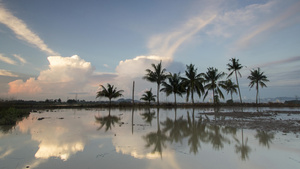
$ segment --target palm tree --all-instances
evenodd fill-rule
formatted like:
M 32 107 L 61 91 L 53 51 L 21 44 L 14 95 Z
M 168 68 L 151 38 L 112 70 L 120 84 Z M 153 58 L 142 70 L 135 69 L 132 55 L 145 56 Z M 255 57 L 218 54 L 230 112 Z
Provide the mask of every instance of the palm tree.
M 231 97 L 232 102 L 233 100 L 232 94 L 234 93 L 238 93 L 237 92 L 238 85 L 234 84 L 231 80 L 232 79 L 227 79 L 229 80 L 225 81 L 224 86 L 222 86 L 227 92 L 228 95 L 230 91 Z
M 167 75 L 168 83 L 164 81 L 162 84 L 163 88 L 159 91 L 161 91 L 165 92 L 167 96 L 168 96 L 173 93 L 174 95 L 174 102 L 176 106 L 176 94 L 177 94 L 181 97 L 184 92 L 184 88 L 182 78 L 180 77 L 180 73 L 176 74 L 177 73 L 171 74 L 173 73 L 169 73 L 169 75 Z
M 204 79 L 202 78 L 203 74 L 204 73 L 201 73 L 197 74 L 197 68 L 194 68 L 194 65 L 193 64 L 187 65 L 186 64 L 186 68 L 187 70 L 185 72 L 186 77 L 181 79 L 183 79 L 183 85 L 185 86 L 187 95 L 186 98 L 187 103 L 189 100 L 190 94 L 191 96 L 192 102 L 194 105 L 194 92 L 196 92 L 197 93 L 199 97 L 201 97 L 201 93 L 204 93 L 204 88 L 202 84 L 202 83 Z
M 258 66 L 257 70 L 250 70 L 251 72 L 250 76 L 248 76 L 248 78 L 250 81 L 249 85 L 250 89 L 255 85 L 256 87 L 256 104 L 258 103 L 259 87 L 260 86 L 262 87 L 260 88 L 267 87 L 265 83 L 263 82 L 267 82 L 269 81 L 265 75 L 264 76 L 264 72 L 261 72 L 259 67 Z
M 227 78 L 229 77 L 234 73 L 235 73 L 236 81 L 238 88 L 239 95 L 240 99 L 241 104 L 242 102 L 242 101 L 240 89 L 239 85 L 238 78 L 237 74 L 239 74 L 240 77 L 242 77 L 241 73 L 238 71 L 240 70 L 244 67 L 240 64 L 239 63 L 239 59 L 231 58 L 230 61 L 232 62 L 227 64 L 228 68 L 228 71 L 232 71 L 228 74 Z
M 153 66 L 154 71 L 150 70 L 151 69 L 146 69 L 146 75 L 142 78 L 147 80 L 154 83 L 155 81 L 157 84 L 157 103 L 159 106 L 159 99 L 160 85 L 166 78 L 165 71 L 167 70 L 164 68 L 162 68 L 162 61 L 159 61 L 161 62 L 156 65 L 155 64 L 151 64 L 152 68 Z
M 224 75 L 225 77 L 225 73 L 223 72 L 218 73 L 218 69 L 211 67 L 209 67 L 208 70 L 204 76 L 204 83 L 206 84 L 204 88 L 207 89 L 207 90 L 204 96 L 203 100 L 205 99 L 208 94 L 209 90 L 212 90 L 213 92 L 213 102 L 215 103 L 218 98 L 219 95 L 220 97 L 220 98 L 224 99 L 224 96 L 219 86 L 224 86 L 224 81 L 219 81 Z
M 150 106 L 150 102 L 153 101 L 155 102 L 155 99 L 156 95 L 153 95 L 152 91 L 152 87 L 150 90 L 145 91 L 145 93 L 143 94 L 141 99 L 140 100 L 148 101 L 149 103 Z
M 107 97 L 109 99 L 109 103 L 111 106 L 111 99 L 116 98 L 123 96 L 122 93 L 123 92 L 125 91 L 121 90 L 117 90 L 117 88 L 112 85 L 108 83 L 107 86 L 107 88 L 106 88 L 102 85 L 99 86 L 102 87 L 102 90 L 98 91 L 97 94 L 96 98 L 101 97 Z

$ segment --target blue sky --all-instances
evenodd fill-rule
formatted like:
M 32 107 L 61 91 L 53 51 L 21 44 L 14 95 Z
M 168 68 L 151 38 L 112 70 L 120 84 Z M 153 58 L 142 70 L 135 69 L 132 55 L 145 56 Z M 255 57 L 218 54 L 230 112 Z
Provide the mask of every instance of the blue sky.
M 208 67 L 215 67 L 227 73 L 226 65 L 232 57 L 238 58 L 244 67 L 240 81 L 242 95 L 244 99 L 255 99 L 255 89 L 249 90 L 247 78 L 251 69 L 261 67 L 269 79 L 268 87 L 261 90 L 260 96 L 264 98 L 282 96 L 296 97 L 300 95 L 300 32 L 300 2 L 296 0 L 268 0 L 264 1 L 248 0 L 221 0 L 155 1 L 77 1 L 41 1 L 37 0 L 23 1 L 0 1 L 0 99 L 35 99 L 40 100 L 61 98 L 63 100 L 74 97 L 74 93 L 78 93 L 80 99 L 94 100 L 100 84 L 110 83 L 125 91 L 124 98 L 130 98 L 132 81 L 136 80 L 136 99 L 146 90 L 152 88 L 156 92 L 156 85 L 142 80 L 145 70 L 150 67 L 150 63 L 157 63 L 161 60 L 168 71 L 184 73 L 185 65 L 192 63 L 198 68 L 198 72 L 205 72 Z M 162 101 L 173 101 L 161 94 Z

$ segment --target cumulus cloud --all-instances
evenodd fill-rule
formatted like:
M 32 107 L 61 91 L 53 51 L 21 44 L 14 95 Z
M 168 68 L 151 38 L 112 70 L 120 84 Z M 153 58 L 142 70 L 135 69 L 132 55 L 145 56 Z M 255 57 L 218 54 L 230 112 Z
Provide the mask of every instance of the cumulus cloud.
M 8 57 L 7 57 L 0 53 L 0 61 L 4 62 L 8 64 L 15 65 L 17 64 L 15 61 Z
M 50 49 L 38 35 L 28 28 L 28 27 L 25 22 L 18 18 L 13 15 L 10 11 L 6 9 L 2 3 L 0 1 L 0 23 L 4 24 L 16 34 L 17 38 L 25 41 L 35 46 L 40 49 L 40 50 L 45 52 L 48 54 L 52 55 L 56 55 L 58 54 L 51 49 Z
M 40 72 L 40 75 L 36 78 L 30 78 L 24 82 L 23 80 L 16 80 L 9 83 L 10 88 L 9 90 L 9 94 L 19 94 L 35 96 L 32 94 L 38 94 L 57 95 L 61 95 L 74 92 L 80 92 L 84 91 L 87 84 L 92 76 L 94 69 L 90 62 L 86 62 L 78 56 L 75 55 L 71 57 L 51 56 L 48 57 L 49 64 L 49 68 Z

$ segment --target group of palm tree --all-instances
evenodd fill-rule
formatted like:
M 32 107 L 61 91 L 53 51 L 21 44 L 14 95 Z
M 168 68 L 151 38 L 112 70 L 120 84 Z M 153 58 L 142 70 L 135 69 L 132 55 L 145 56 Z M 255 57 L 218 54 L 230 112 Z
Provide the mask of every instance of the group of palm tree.
M 167 96 L 174 94 L 174 104 L 177 105 L 176 97 L 177 95 L 181 97 L 186 93 L 186 101 L 188 102 L 190 98 L 194 105 L 194 94 L 196 93 L 199 97 L 203 96 L 203 101 L 207 97 L 210 91 L 212 91 L 213 103 L 218 103 L 220 98 L 223 99 L 225 98 L 223 94 L 221 89 L 224 89 L 227 93 L 231 95 L 231 102 L 233 102 L 233 93 L 239 94 L 240 103 L 242 103 L 242 98 L 239 85 L 238 76 L 242 77 L 240 70 L 244 67 L 239 63 L 239 59 L 231 58 L 226 66 L 229 72 L 228 76 L 225 72 L 219 72 L 217 68 L 209 67 L 205 73 L 198 73 L 196 69 L 194 64 L 186 65 L 185 76 L 181 76 L 180 73 L 166 73 L 166 69 L 162 67 L 162 60 L 157 65 L 153 63 L 151 65 L 153 69 L 146 69 L 146 75 L 142 78 L 148 81 L 157 84 L 157 93 L 155 96 L 152 92 L 152 89 L 148 90 L 142 95 L 141 99 L 148 102 L 155 101 L 156 96 L 158 106 L 159 104 L 159 92 L 165 92 Z M 256 90 L 256 103 L 258 103 L 259 90 L 259 86 L 263 87 L 267 87 L 265 83 L 269 81 L 259 67 L 256 69 L 250 70 L 250 75 L 247 77 L 250 81 L 249 85 L 250 89 L 255 86 Z M 123 90 L 117 90 L 113 85 L 107 84 L 107 89 L 103 85 L 99 85 L 103 88 L 97 93 L 97 97 L 107 97 L 111 103 L 111 98 L 116 98 L 122 96 Z M 236 85 L 230 78 L 234 73 L 236 80 Z M 222 78 L 227 75 L 226 80 L 222 80 Z

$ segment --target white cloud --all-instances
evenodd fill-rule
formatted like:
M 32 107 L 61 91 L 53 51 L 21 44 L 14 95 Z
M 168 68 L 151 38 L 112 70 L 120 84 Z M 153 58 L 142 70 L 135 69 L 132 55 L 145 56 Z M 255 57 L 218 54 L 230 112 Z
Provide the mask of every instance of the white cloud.
M 56 55 L 58 54 L 51 49 L 50 49 L 38 35 L 29 29 L 25 22 L 18 18 L 14 16 L 11 12 L 6 9 L 5 8 L 1 2 L 0 3 L 0 23 L 1 23 L 5 25 L 13 31 L 17 36 L 17 38 L 25 41 L 35 46 L 48 54 L 52 55 Z
M 6 70 L 2 69 L 0 69 L 0 76 L 5 76 L 14 77 L 18 77 L 18 75 L 16 75 Z
M 14 57 L 19 60 L 22 64 L 26 64 L 28 62 L 26 60 L 19 55 L 17 54 L 13 54 Z
M 14 65 L 18 64 L 13 60 L 10 58 L 3 56 L 4 55 L 0 53 L 0 61 L 2 61 L 9 64 Z
M 23 96 L 32 97 L 30 98 L 45 94 L 46 97 L 56 96 L 60 95 L 61 96 L 74 92 L 83 92 L 88 89 L 85 88 L 89 82 L 93 74 L 94 69 L 90 62 L 86 62 L 78 56 L 76 55 L 70 57 L 52 56 L 48 57 L 49 65 L 49 69 L 41 71 L 39 76 L 35 79 L 36 78 L 31 78 L 24 82 L 21 80 L 16 80 L 9 83 L 10 88 L 9 90 L 9 94 L 15 94 L 21 97 Z

